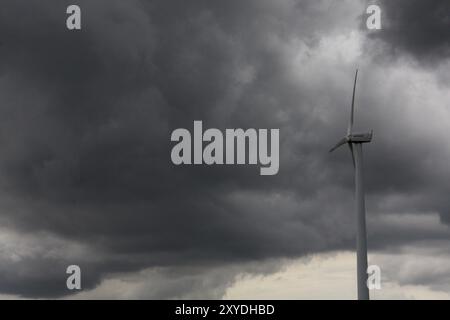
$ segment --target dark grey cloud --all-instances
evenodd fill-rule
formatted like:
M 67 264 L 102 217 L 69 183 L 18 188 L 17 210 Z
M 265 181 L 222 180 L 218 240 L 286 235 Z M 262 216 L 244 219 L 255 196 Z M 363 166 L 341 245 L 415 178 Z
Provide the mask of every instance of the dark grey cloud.
M 387 53 L 398 56 L 408 53 L 423 62 L 427 63 L 431 63 L 445 59 L 450 58 L 450 2 L 443 0 L 433 0 L 429 1 L 413 0 L 403 0 L 397 1 L 381 0 L 379 1 L 367 1 L 371 4 L 376 4 L 380 6 L 382 11 L 382 29 L 373 32 L 369 32 L 369 37 L 375 39 L 380 39 L 386 43 L 388 48 Z
M 84 289 L 93 288 L 110 275 L 157 267 L 181 274 L 190 266 L 203 270 L 225 265 L 277 258 L 296 257 L 317 252 L 353 248 L 352 175 L 349 154 L 342 151 L 329 156 L 328 147 L 344 132 L 355 60 L 346 61 L 349 52 L 338 48 L 341 41 L 327 42 L 342 34 L 358 30 L 363 3 L 320 1 L 79 1 L 83 14 L 83 29 L 77 33 L 65 30 L 65 9 L 69 1 L 5 1 L 0 12 L 0 144 L 0 223 L 16 234 L 30 235 L 33 240 L 22 244 L 27 249 L 33 242 L 38 248 L 15 257 L 15 246 L 0 255 L 0 287 L 3 293 L 37 297 L 53 297 L 65 294 L 65 265 L 78 264 L 82 267 Z M 376 83 L 385 70 L 379 69 L 374 74 L 363 72 L 359 102 L 367 112 L 358 114 L 360 124 L 371 124 L 376 133 L 374 144 L 367 148 L 368 204 L 376 216 L 390 213 L 436 211 L 447 219 L 448 201 L 442 188 L 448 186 L 441 167 L 422 160 L 424 152 L 442 156 L 429 139 L 434 131 L 424 134 L 421 147 L 413 148 L 407 145 L 415 137 L 408 122 L 398 124 L 402 112 L 384 113 L 382 102 L 366 88 L 377 88 L 376 92 L 396 106 L 401 103 L 391 98 L 402 93 L 402 87 L 383 92 L 387 88 Z M 170 160 L 170 133 L 178 127 L 191 128 L 194 120 L 203 120 L 205 127 L 228 128 L 280 128 L 280 172 L 277 176 L 261 177 L 256 167 L 237 167 L 173 166 Z M 407 232 L 395 234 L 395 224 L 391 230 L 375 231 L 376 248 L 382 250 L 388 242 L 381 235 L 388 233 L 389 245 L 413 240 L 415 235 Z M 150 293 L 151 297 L 177 297 L 169 283 L 168 288 Z M 383 203 L 391 194 L 399 196 L 399 201 L 383 207 Z M 427 232 L 418 238 L 443 238 L 442 233 Z M 195 287 L 201 271 L 187 281 L 185 287 Z M 220 283 L 229 283 L 235 273 L 231 272 Z M 42 233 L 60 240 L 43 241 Z M 219 283 L 212 281 L 211 285 L 223 289 Z M 341 50 L 342 54 L 324 54 Z M 416 199 L 410 203 L 401 197 Z

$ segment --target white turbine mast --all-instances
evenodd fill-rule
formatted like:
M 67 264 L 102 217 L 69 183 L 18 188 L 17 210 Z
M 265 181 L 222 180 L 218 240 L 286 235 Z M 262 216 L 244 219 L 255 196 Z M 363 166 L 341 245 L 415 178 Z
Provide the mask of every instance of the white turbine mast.
M 363 173 L 363 159 L 362 144 L 371 142 L 373 134 L 373 131 L 362 133 L 353 133 L 354 115 L 354 105 L 358 70 L 356 70 L 354 82 L 350 118 L 347 133 L 347 135 L 336 144 L 330 151 L 331 152 L 345 144 L 349 146 L 351 152 L 355 174 L 355 206 L 357 225 L 356 241 L 357 261 L 357 277 L 358 299 L 361 300 L 369 300 L 369 292 L 367 284 L 367 280 L 368 276 L 367 271 L 368 266 L 367 257 L 367 239 L 366 230 L 365 207 L 365 197 Z

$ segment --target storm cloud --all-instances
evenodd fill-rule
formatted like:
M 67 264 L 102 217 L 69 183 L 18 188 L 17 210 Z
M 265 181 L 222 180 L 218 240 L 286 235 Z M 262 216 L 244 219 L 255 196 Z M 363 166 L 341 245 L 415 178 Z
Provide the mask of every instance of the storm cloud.
M 0 293 L 34 297 L 57 297 L 71 293 L 65 287 L 65 266 L 78 263 L 83 271 L 83 289 L 94 288 L 114 274 L 137 272 L 162 288 L 151 292 L 141 289 L 141 298 L 202 297 L 188 292 L 175 292 L 174 288 L 196 288 L 203 275 L 217 281 L 206 281 L 205 297 L 219 297 L 238 272 L 237 264 L 250 272 L 266 272 L 248 266 L 255 262 L 298 257 L 321 252 L 354 248 L 353 186 L 350 156 L 346 150 L 329 155 L 327 149 L 345 133 L 353 72 L 358 65 L 361 69 L 358 95 L 357 126 L 375 129 L 374 142 L 367 147 L 368 212 L 374 220 L 368 243 L 375 250 L 386 250 L 409 241 L 449 239 L 450 234 L 438 230 L 408 229 L 384 216 L 437 214 L 444 224 L 450 219 L 448 158 L 450 149 L 434 139 L 448 133 L 450 90 L 432 67 L 422 68 L 402 59 L 381 63 L 364 49 L 366 44 L 377 47 L 374 37 L 420 58 L 430 55 L 448 70 L 448 13 L 441 15 L 449 5 L 431 1 L 429 13 L 443 18 L 430 25 L 423 21 L 420 35 L 407 28 L 407 20 L 425 10 L 415 0 L 405 13 L 400 5 L 382 4 L 389 23 L 378 35 L 359 30 L 364 17 L 366 1 L 203 1 L 77 1 L 82 9 L 82 31 L 68 31 L 65 27 L 67 1 L 6 1 L 0 12 L 0 219 L 6 245 L 0 249 Z M 255 166 L 174 166 L 170 159 L 170 133 L 178 127 L 192 130 L 193 120 L 202 120 L 206 128 L 280 128 L 280 172 L 275 176 L 260 176 Z M 152 267 L 164 274 L 177 274 L 172 281 L 156 280 Z M 229 267 L 218 280 L 216 270 Z M 413 34 L 425 40 L 416 42 Z
M 382 11 L 382 18 L 383 28 L 376 32 L 369 32 L 369 37 L 375 39 L 382 39 L 388 46 L 388 50 L 390 54 L 397 55 L 409 54 L 423 62 L 431 63 L 445 59 L 450 58 L 450 2 L 443 0 L 434 0 L 428 1 L 414 0 L 410 1 L 406 0 L 394 1 L 384 0 L 367 2 L 379 5 Z

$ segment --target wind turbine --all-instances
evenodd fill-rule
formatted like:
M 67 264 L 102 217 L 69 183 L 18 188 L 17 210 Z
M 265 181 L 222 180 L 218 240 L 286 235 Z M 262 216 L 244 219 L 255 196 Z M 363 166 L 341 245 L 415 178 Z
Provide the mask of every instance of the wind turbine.
M 351 152 L 355 174 L 355 206 L 357 222 L 357 247 L 357 277 L 358 299 L 361 300 L 369 300 L 369 292 L 367 284 L 367 269 L 368 265 L 367 258 L 367 240 L 365 214 L 365 198 L 363 174 L 363 161 L 362 144 L 371 142 L 373 134 L 373 131 L 365 133 L 353 133 L 355 95 L 358 72 L 356 69 L 354 83 L 350 119 L 346 136 L 337 143 L 330 151 L 331 152 L 345 144 L 349 146 Z

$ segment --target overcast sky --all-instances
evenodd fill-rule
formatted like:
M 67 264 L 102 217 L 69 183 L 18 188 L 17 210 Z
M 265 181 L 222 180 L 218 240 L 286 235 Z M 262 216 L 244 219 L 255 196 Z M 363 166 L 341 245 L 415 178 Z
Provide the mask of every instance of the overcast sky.
M 314 277 L 315 262 L 320 261 L 325 273 L 341 275 L 339 285 L 334 289 L 320 282 L 300 281 L 289 297 L 307 298 L 308 289 L 318 298 L 337 298 L 340 292 L 355 292 L 354 269 L 346 269 L 355 247 L 355 219 L 353 209 L 353 173 L 350 154 L 345 148 L 329 155 L 328 149 L 345 134 L 355 68 L 360 70 L 356 103 L 356 128 L 374 130 L 373 143 L 364 146 L 367 191 L 368 243 L 371 261 L 381 266 L 383 279 L 398 291 L 392 295 L 377 293 L 380 297 L 426 298 L 433 292 L 450 295 L 450 203 L 450 144 L 446 142 L 450 133 L 450 4 L 449 0 L 344 1 L 322 0 L 209 0 L 201 1 L 77 0 L 82 10 L 82 31 L 69 31 L 66 27 L 66 7 L 75 1 L 38 0 L 2 0 L 0 18 L 0 297 L 57 298 L 73 294 L 66 289 L 66 266 L 77 263 L 82 269 L 83 298 L 202 298 L 253 297 L 256 287 L 265 292 L 277 284 L 275 274 L 283 273 Z M 202 120 L 204 128 L 280 128 L 280 170 L 276 176 L 259 176 L 259 166 L 174 166 L 170 160 L 172 130 L 179 128 L 193 129 L 193 120 Z M 382 9 L 382 31 L 368 31 L 365 26 L 367 5 L 377 3 Z M 245 283 L 243 273 L 253 279 Z M 428 263 L 413 264 L 419 258 Z

